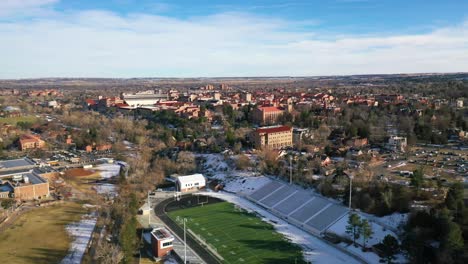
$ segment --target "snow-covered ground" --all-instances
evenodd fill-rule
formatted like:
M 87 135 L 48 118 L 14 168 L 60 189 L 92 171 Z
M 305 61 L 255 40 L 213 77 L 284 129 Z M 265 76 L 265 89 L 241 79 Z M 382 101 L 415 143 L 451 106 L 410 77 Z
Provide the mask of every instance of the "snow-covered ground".
M 70 247 L 68 255 L 61 261 L 61 264 L 80 264 L 88 244 L 95 226 L 97 220 L 95 216 L 91 215 L 85 215 L 81 221 L 68 225 L 66 228 L 67 231 L 73 239 L 73 241 Z
M 210 173 L 218 172 L 227 171 L 229 167 L 227 163 L 226 163 L 223 155 L 221 154 L 198 154 L 197 157 L 205 159 L 204 166 L 204 171 Z
M 100 164 L 95 167 L 95 169 L 99 171 L 102 178 L 110 178 L 119 175 L 121 166 L 117 164 L 105 163 L 104 164 Z
M 408 213 L 404 214 L 398 213 L 393 213 L 393 214 L 381 217 L 373 216 L 375 215 L 370 215 L 366 214 L 366 217 L 371 220 L 380 224 L 390 229 L 395 232 L 404 224 L 405 224 L 408 219 L 409 214 Z
M 101 184 L 97 184 L 92 188 L 99 194 L 103 194 L 107 195 L 114 196 L 117 194 L 116 190 L 116 186 L 113 184 L 107 183 L 103 183 Z
M 250 212 L 254 212 L 260 215 L 264 221 L 268 222 L 273 225 L 275 229 L 296 244 L 300 245 L 303 249 L 303 253 L 306 260 L 315 263 L 359 263 L 359 262 L 343 252 L 337 249 L 318 238 L 294 226 L 275 216 L 264 209 L 249 201 L 239 196 L 224 192 L 207 192 L 206 195 L 213 196 L 237 205 Z
M 397 235 L 393 232 L 376 223 L 373 222 L 364 215 L 360 214 L 361 219 L 366 219 L 371 223 L 372 229 L 374 233 L 372 237 L 368 239 L 367 244 L 368 246 L 380 243 L 386 235 L 391 235 L 397 239 Z M 346 232 L 346 227 L 348 224 L 348 214 L 347 214 L 330 227 L 327 231 L 332 232 L 338 235 L 345 237 L 351 238 Z M 356 242 L 362 245 L 362 238 L 356 241 Z
M 282 233 L 294 243 L 301 245 L 304 249 L 304 255 L 307 260 L 316 263 L 354 263 L 359 261 L 324 241 L 292 225 L 270 213 L 266 210 L 243 197 L 249 195 L 272 180 L 264 176 L 259 176 L 252 172 L 246 171 L 238 171 L 228 167 L 228 163 L 224 161 L 224 156 L 219 154 L 201 155 L 206 158 L 205 170 L 211 174 L 213 178 L 221 180 L 224 185 L 224 190 L 232 193 L 220 192 L 217 193 L 209 192 L 207 194 L 233 203 L 249 211 L 255 212 L 261 215 L 265 221 L 270 222 L 278 232 Z M 374 233 L 373 237 L 368 240 L 367 245 L 373 245 L 379 243 L 388 233 L 397 238 L 395 232 L 399 225 L 407 219 L 407 214 L 395 214 L 384 217 L 379 217 L 362 213 L 360 213 L 362 218 L 367 218 L 372 225 Z M 379 263 L 379 259 L 378 255 L 372 252 L 364 252 L 359 248 L 342 243 L 337 246 L 352 254 L 357 255 L 364 259 L 369 263 Z M 331 226 L 328 230 L 339 235 L 347 237 L 345 230 L 347 224 L 348 216 L 346 215 Z M 405 262 L 404 257 L 400 256 L 400 261 Z
M 225 190 L 231 192 L 247 195 L 252 193 L 266 184 L 272 180 L 264 176 L 253 176 L 248 173 L 237 172 L 227 177 L 217 177 L 218 179 L 223 180 L 223 184 L 225 185 Z

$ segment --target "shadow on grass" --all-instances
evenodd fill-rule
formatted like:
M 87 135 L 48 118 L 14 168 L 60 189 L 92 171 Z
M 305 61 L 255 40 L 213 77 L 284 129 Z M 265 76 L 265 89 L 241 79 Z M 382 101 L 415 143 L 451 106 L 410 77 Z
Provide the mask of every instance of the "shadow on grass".
M 273 226 L 269 225 L 268 226 L 266 225 L 260 225 L 244 224 L 240 224 L 239 227 L 251 229 L 262 230 L 274 230 Z
M 27 255 L 28 256 L 17 256 L 20 258 L 25 260 L 25 263 L 60 263 L 61 260 L 68 254 L 68 250 L 60 250 L 44 248 L 32 248 L 32 253 Z
M 293 253 L 301 252 L 301 248 L 286 241 L 281 241 L 261 240 L 238 240 L 238 242 L 246 244 L 249 248 L 263 250 L 276 250 L 281 251 L 281 252 L 290 254 Z

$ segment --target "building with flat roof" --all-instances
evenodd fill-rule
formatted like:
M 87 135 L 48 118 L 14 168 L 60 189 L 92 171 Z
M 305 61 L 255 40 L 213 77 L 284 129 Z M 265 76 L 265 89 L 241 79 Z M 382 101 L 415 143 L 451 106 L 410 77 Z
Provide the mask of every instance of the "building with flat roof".
M 24 170 L 24 169 L 28 170 L 33 168 L 37 166 L 36 164 L 37 163 L 32 160 L 26 157 L 23 158 L 10 160 L 1 160 L 0 163 L 0 172 L 12 171 L 19 170 Z
M 201 174 L 193 174 L 191 175 L 181 176 L 177 176 L 176 180 L 177 188 L 180 192 L 186 192 L 197 191 L 206 187 L 206 180 L 204 176 Z
M 0 186 L 0 198 L 13 198 L 19 200 L 29 200 L 46 198 L 50 195 L 49 188 L 49 182 L 34 171 L 30 172 L 14 175 L 7 178 L 5 177 L 2 178 L 2 183 Z
M 261 127 L 252 132 L 252 136 L 254 144 L 257 149 L 280 149 L 280 148 L 292 146 L 293 144 L 292 128 L 288 126 L 274 126 L 270 127 Z
M 133 93 L 122 93 L 122 98 L 125 103 L 132 107 L 146 106 L 150 106 L 162 101 L 166 101 L 170 99 L 167 93 L 163 93 L 162 91 L 158 91 L 156 94 L 154 90 L 147 90 L 149 91 L 145 91 Z
M 387 148 L 393 151 L 403 152 L 406 150 L 407 146 L 407 139 L 406 137 L 392 136 L 388 139 Z
M 157 228 L 152 231 L 151 234 L 151 241 L 152 253 L 154 257 L 159 258 L 165 257 L 168 254 L 173 250 L 173 244 L 174 238 L 172 234 L 165 228 L 161 227 L 162 228 Z
M 26 157 L 25 158 L 10 160 L 4 160 L 0 161 L 0 179 L 2 183 L 0 185 L 0 198 L 6 197 L 24 200 L 39 199 L 44 198 L 49 196 L 49 182 L 43 177 L 47 177 L 52 174 L 56 174 L 57 172 L 48 166 L 40 167 L 32 160 Z

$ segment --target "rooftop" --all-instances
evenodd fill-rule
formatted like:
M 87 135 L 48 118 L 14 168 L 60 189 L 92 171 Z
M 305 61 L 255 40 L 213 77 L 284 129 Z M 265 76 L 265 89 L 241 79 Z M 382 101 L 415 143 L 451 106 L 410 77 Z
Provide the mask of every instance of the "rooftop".
M 201 182 L 205 182 L 205 177 L 201 174 L 191 174 L 193 175 L 179 176 L 178 175 L 177 180 L 182 184 L 194 183 Z
M 26 176 L 29 178 L 29 182 L 32 184 L 36 184 L 45 183 L 47 182 L 45 179 L 34 173 L 28 173 L 23 175 Z
M 0 161 L 0 169 L 13 169 L 27 166 L 31 166 L 31 167 L 35 166 L 35 162 L 25 157 L 25 158 L 10 160 L 6 160 Z
M 151 233 L 157 240 L 168 239 L 169 239 L 173 238 L 172 234 L 166 229 L 164 228 L 155 228 Z
M 282 132 L 291 131 L 291 127 L 287 126 L 275 126 L 273 127 L 261 127 L 256 130 L 256 133 L 275 133 Z
M 13 190 L 14 189 L 10 186 L 12 185 L 6 184 L 1 184 L 0 187 L 0 192 L 12 192 Z
M 264 112 L 269 112 L 284 111 L 280 109 L 281 108 L 275 107 L 259 107 L 259 111 L 260 110 Z

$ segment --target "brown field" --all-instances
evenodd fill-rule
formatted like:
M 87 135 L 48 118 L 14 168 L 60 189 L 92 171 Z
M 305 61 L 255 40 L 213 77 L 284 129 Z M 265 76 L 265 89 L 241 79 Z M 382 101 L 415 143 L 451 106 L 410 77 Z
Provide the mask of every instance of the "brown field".
M 81 168 L 72 168 L 74 169 L 70 169 L 66 171 L 65 172 L 65 176 L 70 177 L 81 177 L 90 176 L 94 174 L 95 174 L 95 172 L 90 170 L 88 170 Z
M 80 220 L 82 215 L 87 212 L 80 204 L 67 202 L 59 205 L 54 205 L 50 207 L 33 209 L 18 218 L 12 226 L 0 234 L 0 249 L 1 263 L 21 264 L 26 263 L 58 263 L 67 255 L 71 240 L 65 228 L 70 223 Z

